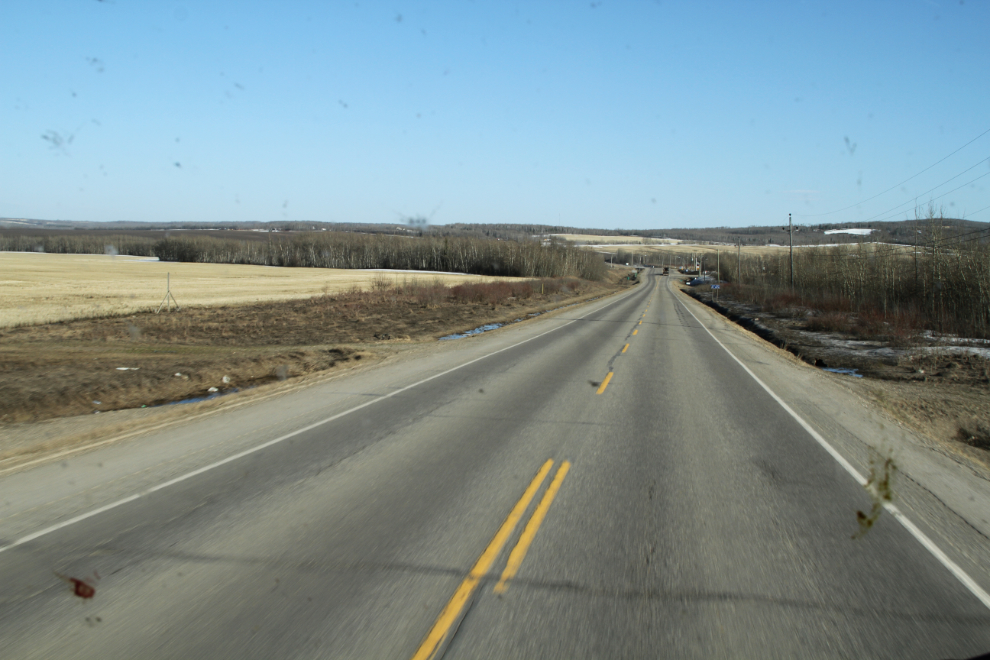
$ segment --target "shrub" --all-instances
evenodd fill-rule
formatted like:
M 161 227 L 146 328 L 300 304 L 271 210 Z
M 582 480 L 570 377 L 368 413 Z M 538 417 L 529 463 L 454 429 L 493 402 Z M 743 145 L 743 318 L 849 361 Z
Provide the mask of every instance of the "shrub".
M 464 283 L 451 288 L 451 294 L 456 300 L 489 304 L 503 304 L 513 293 L 513 286 L 505 282 L 489 282 L 487 283 Z
M 511 282 L 512 291 L 512 295 L 517 298 L 524 299 L 530 298 L 533 294 L 533 285 L 529 282 Z
M 451 296 L 451 288 L 441 283 L 434 282 L 429 284 L 415 286 L 411 292 L 416 302 L 427 307 L 435 307 Z
M 805 324 L 805 329 L 818 332 L 848 332 L 851 324 L 848 313 L 836 312 L 825 312 L 811 317 Z

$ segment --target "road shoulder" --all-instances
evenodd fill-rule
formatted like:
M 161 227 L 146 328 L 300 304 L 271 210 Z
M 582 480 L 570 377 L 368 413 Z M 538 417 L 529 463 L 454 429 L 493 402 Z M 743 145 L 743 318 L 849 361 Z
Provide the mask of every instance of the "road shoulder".
M 990 536 L 990 477 L 982 465 L 965 461 L 947 451 L 938 444 L 900 423 L 854 388 L 841 381 L 842 376 L 826 373 L 803 362 L 791 354 L 768 343 L 672 286 L 673 293 L 728 349 L 801 416 L 831 442 L 862 474 L 867 475 L 890 456 L 896 469 L 893 484 L 895 502 L 908 506 L 912 517 L 920 518 L 940 539 L 942 544 L 955 546 L 958 535 L 975 537 L 959 547 L 974 548 L 974 543 L 985 548 L 969 562 L 978 568 L 983 584 L 990 580 L 986 567 L 985 549 Z

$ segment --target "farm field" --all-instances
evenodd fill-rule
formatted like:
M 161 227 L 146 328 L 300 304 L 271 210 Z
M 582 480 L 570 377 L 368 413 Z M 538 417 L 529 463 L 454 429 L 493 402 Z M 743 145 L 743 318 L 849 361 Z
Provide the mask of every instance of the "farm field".
M 613 244 L 622 245 L 661 244 L 659 243 L 674 244 L 681 242 L 676 239 L 658 239 L 636 236 L 606 236 L 586 234 L 554 234 L 552 235 L 564 240 L 573 242 L 597 245 Z
M 701 260 L 705 269 L 715 270 L 716 255 L 720 254 L 723 267 L 735 268 L 736 258 L 740 251 L 737 246 L 687 243 L 677 245 L 607 246 L 579 246 L 583 249 L 590 250 L 602 255 L 607 259 L 611 255 L 618 255 L 618 261 L 645 263 L 677 267 L 691 263 L 695 259 Z M 743 245 L 741 249 L 742 263 L 759 264 L 763 260 L 787 260 L 789 253 L 788 246 L 772 245 Z M 795 260 L 809 258 L 832 259 L 836 247 L 844 254 L 859 255 L 860 246 L 856 244 L 844 244 L 840 246 L 832 245 L 815 246 L 811 245 L 794 245 Z M 914 247 L 884 243 L 863 243 L 862 247 L 866 255 L 881 254 L 894 257 L 902 262 L 906 262 L 914 258 Z
M 171 273 L 171 291 L 177 302 L 184 307 L 235 305 L 306 298 L 321 294 L 347 291 L 357 287 L 368 290 L 381 271 L 275 267 L 240 265 L 163 262 L 144 257 L 68 254 L 47 254 L 0 252 L 0 328 L 155 311 L 165 296 L 167 274 Z M 471 275 L 391 272 L 387 276 L 398 283 L 431 282 L 437 279 L 449 286 L 463 283 L 515 278 L 496 278 Z
M 0 458 L 15 449 L 9 424 L 69 416 L 156 407 L 173 402 L 235 392 L 299 377 L 315 376 L 388 357 L 416 346 L 434 344 L 439 338 L 493 324 L 509 324 L 634 285 L 625 278 L 630 269 L 611 269 L 603 283 L 571 278 L 524 279 L 415 275 L 404 281 L 403 274 L 351 271 L 351 278 L 327 279 L 336 272 L 322 269 L 231 267 L 230 274 L 284 273 L 309 275 L 307 290 L 295 279 L 297 297 L 287 300 L 281 279 L 259 279 L 250 287 L 243 283 L 240 304 L 206 303 L 231 298 L 209 295 L 208 289 L 228 286 L 221 267 L 201 270 L 200 296 L 179 311 L 154 313 L 160 298 L 136 312 L 0 328 L 0 436 Z M 97 296 L 99 281 L 114 287 L 118 298 L 127 285 L 126 268 L 85 285 Z M 132 262 L 133 268 L 176 265 Z M 339 287 L 324 294 L 320 285 Z M 186 270 L 180 283 L 193 280 Z
M 738 248 L 733 245 L 694 244 L 685 242 L 680 244 L 672 245 L 631 245 L 628 251 L 637 253 L 674 254 L 707 254 L 715 255 L 716 252 L 736 254 Z M 787 245 L 770 245 L 748 246 L 743 245 L 741 249 L 743 256 L 760 256 L 764 257 L 787 254 L 789 249 Z M 871 251 L 879 246 L 895 249 L 907 255 L 911 255 L 913 250 L 912 246 L 905 246 L 884 244 L 866 243 L 865 248 Z M 820 246 L 795 244 L 794 249 L 804 251 L 818 249 L 829 249 L 834 246 L 830 245 Z M 854 250 L 858 248 L 855 244 L 842 244 L 842 250 Z

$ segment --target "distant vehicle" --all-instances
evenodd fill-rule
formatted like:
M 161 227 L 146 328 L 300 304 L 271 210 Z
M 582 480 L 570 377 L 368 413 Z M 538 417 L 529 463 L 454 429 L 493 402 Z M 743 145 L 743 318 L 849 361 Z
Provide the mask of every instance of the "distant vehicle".
M 669 267 L 664 267 L 662 273 L 662 275 L 669 275 Z

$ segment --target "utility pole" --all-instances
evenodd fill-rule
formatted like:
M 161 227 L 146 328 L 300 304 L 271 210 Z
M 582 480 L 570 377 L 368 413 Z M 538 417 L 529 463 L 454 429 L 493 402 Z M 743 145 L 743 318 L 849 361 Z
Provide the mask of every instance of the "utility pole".
M 720 253 L 718 247 L 716 250 L 716 285 L 720 287 Z M 719 288 L 715 290 L 716 295 L 716 299 L 718 299 Z
M 741 237 L 737 239 L 737 285 L 741 285 Z
M 917 220 L 914 227 L 915 240 L 914 253 L 915 281 L 915 290 L 917 293 L 918 281 L 918 238 L 919 232 L 917 228 Z
M 794 283 L 793 253 L 793 227 L 792 222 L 791 213 L 789 213 L 789 239 L 790 261 L 790 287 L 793 291 Z

